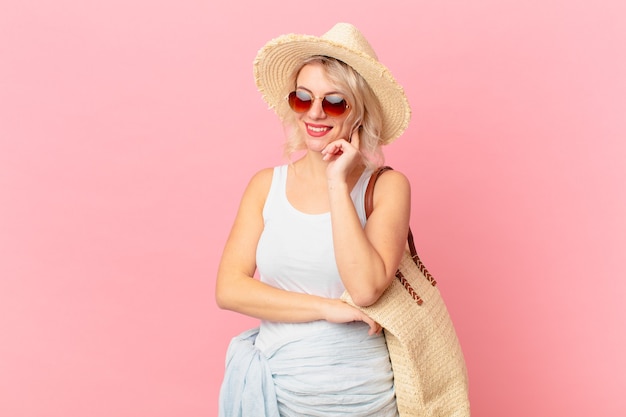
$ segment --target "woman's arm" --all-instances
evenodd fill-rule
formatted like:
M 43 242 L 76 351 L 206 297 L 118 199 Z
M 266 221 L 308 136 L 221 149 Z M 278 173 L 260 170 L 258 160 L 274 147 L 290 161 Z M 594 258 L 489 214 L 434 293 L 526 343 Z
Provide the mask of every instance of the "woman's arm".
M 219 307 L 269 321 L 290 322 L 306 322 L 318 320 L 337 322 L 365 321 L 370 325 L 372 333 L 380 329 L 378 325 L 358 310 L 353 308 L 342 301 L 278 289 L 252 278 L 256 269 L 256 248 L 264 226 L 262 211 L 272 180 L 272 169 L 267 169 L 260 172 L 253 177 L 245 191 L 230 234 L 226 243 L 218 270 L 216 288 L 216 300 Z
M 409 227 L 410 207 L 410 184 L 404 175 L 396 171 L 386 171 L 377 181 L 373 198 L 373 210 L 364 229 L 362 228 L 347 186 L 344 182 L 329 183 L 332 222 L 335 253 L 340 275 L 347 290 L 356 304 L 362 306 L 371 305 L 379 298 L 393 279 L 404 250 Z

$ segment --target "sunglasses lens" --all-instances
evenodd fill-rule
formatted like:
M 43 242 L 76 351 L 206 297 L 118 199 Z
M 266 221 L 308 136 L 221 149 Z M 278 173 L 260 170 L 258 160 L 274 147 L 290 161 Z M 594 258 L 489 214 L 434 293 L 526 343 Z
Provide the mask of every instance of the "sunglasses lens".
M 291 108 L 294 112 L 301 113 L 307 112 L 311 107 L 313 102 L 313 98 L 308 92 L 298 90 L 290 93 L 288 97 L 288 102 Z M 347 102 L 340 96 L 334 95 L 330 95 L 323 98 L 322 105 L 322 109 L 328 116 L 337 117 L 343 114 L 347 110 L 348 106 Z
M 346 110 L 348 106 L 346 102 L 342 97 L 338 96 L 326 96 L 322 103 L 322 107 L 325 113 L 332 117 L 336 117 L 342 115 Z
M 312 97 L 308 93 L 301 91 L 294 91 L 289 94 L 288 99 L 289 104 L 292 110 L 298 113 L 302 113 L 307 111 L 311 108 L 312 102 Z

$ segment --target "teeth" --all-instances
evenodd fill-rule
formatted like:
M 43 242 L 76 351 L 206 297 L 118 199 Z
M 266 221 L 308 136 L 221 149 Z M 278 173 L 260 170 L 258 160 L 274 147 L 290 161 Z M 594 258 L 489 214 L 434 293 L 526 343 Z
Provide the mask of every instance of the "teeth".
M 329 128 L 327 127 L 316 127 L 308 126 L 308 129 L 315 132 L 321 132 L 329 130 Z

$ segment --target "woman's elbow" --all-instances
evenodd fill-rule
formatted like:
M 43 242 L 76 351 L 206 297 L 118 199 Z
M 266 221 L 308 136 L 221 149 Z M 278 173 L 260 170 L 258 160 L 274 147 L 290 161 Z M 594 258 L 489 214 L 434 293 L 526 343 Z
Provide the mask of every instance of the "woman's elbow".
M 359 291 L 351 295 L 352 300 L 356 306 L 361 307 L 367 307 L 373 305 L 380 297 L 384 291 L 384 290 L 360 291 Z
M 227 302 L 223 295 L 218 291 L 216 291 L 215 294 L 215 299 L 217 306 L 221 309 L 227 309 Z
M 229 291 L 221 285 L 217 285 L 215 292 L 215 300 L 218 307 L 223 310 L 232 310 L 232 301 L 233 303 L 232 297 L 229 296 Z
M 384 280 L 373 282 L 369 285 L 362 285 L 349 291 L 353 302 L 356 306 L 363 307 L 368 307 L 376 303 L 385 291 L 395 277 L 396 276 L 388 277 Z

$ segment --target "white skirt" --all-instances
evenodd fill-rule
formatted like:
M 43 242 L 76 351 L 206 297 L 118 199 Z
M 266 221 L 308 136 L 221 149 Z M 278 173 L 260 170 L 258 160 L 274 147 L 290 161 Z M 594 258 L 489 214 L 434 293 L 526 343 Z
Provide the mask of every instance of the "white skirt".
M 281 417 L 321 416 L 362 416 L 397 417 L 392 371 L 386 344 L 382 335 L 368 336 L 368 325 L 360 322 L 341 324 L 321 322 L 299 324 L 299 331 L 287 334 L 274 344 L 263 344 L 261 351 L 253 344 L 257 334 L 255 330 L 246 332 L 232 340 L 227 355 L 227 367 L 220 397 L 220 415 L 231 417 L 274 416 L 275 404 Z M 252 399 L 238 398 L 246 391 L 251 393 Z M 245 409 L 245 403 L 253 405 L 248 414 Z M 261 385 L 251 389 L 250 384 Z M 248 373 L 247 377 L 235 374 Z M 269 410 L 263 415 L 259 410 Z

